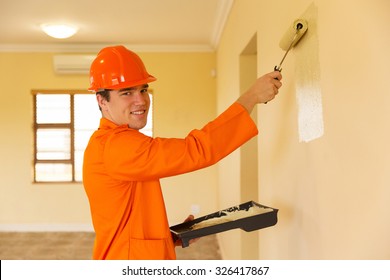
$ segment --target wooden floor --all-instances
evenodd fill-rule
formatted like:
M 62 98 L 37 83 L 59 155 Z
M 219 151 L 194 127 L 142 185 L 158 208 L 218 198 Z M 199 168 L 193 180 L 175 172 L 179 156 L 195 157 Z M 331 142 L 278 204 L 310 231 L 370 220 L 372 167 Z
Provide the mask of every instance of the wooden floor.
M 34 232 L 30 233 L 22 232 L 0 232 L 0 259 L 3 260 L 90 260 L 91 258 L 94 237 L 94 233 L 86 232 Z M 201 238 L 200 240 L 186 248 L 176 247 L 177 258 L 180 260 L 216 260 L 221 259 L 219 248 L 215 234 Z

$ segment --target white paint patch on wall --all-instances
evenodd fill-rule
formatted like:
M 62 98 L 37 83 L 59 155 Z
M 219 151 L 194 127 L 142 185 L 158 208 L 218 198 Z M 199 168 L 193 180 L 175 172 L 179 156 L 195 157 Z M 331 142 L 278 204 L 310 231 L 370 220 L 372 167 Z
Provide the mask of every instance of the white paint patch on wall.
M 299 142 L 308 142 L 316 139 L 320 137 L 324 134 L 324 129 L 323 118 L 322 105 L 321 92 L 318 87 L 314 85 L 310 86 L 308 85 L 301 86 L 297 92 L 297 99 L 299 110 L 298 115 Z
M 317 32 L 317 7 L 312 3 L 300 18 L 305 19 L 308 23 L 308 28 L 306 34 L 294 48 L 296 57 L 296 95 L 298 107 L 298 118 L 299 140 L 301 142 L 308 142 L 321 137 L 324 133 L 324 127 L 321 90 L 320 83 L 319 46 Z

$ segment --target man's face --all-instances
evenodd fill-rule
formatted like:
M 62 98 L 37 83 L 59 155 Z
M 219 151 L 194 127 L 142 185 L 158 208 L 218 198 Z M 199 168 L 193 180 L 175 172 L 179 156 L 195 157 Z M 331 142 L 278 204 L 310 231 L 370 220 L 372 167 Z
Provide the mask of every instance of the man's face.
M 147 84 L 144 85 L 136 86 L 129 88 L 117 90 L 110 90 L 110 101 L 105 100 L 101 95 L 97 94 L 97 99 L 102 111 L 103 116 L 118 125 L 122 125 L 127 124 L 129 128 L 138 130 L 143 128 L 147 122 L 147 117 L 150 105 L 150 101 Z

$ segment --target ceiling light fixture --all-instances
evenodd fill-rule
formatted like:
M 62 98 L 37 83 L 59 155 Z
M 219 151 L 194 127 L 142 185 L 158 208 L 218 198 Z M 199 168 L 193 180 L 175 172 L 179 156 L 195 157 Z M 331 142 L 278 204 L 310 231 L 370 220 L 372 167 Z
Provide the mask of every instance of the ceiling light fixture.
M 69 38 L 70 37 L 74 35 L 78 30 L 78 28 L 74 26 L 65 24 L 41 24 L 41 29 L 48 35 L 54 38 L 61 39 Z

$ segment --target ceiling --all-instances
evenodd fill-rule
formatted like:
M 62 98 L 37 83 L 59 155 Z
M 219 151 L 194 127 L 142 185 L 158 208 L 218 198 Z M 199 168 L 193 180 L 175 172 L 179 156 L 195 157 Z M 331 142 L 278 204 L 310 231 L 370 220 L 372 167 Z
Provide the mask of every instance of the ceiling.
M 65 51 L 72 52 L 97 50 L 104 46 L 112 44 L 123 44 L 137 50 L 152 51 L 211 51 L 215 49 L 230 9 L 234 0 L 77 0 L 0 0 L 0 51 Z M 69 39 L 53 39 L 41 31 L 39 26 L 44 23 L 67 23 L 79 26 L 79 32 Z

